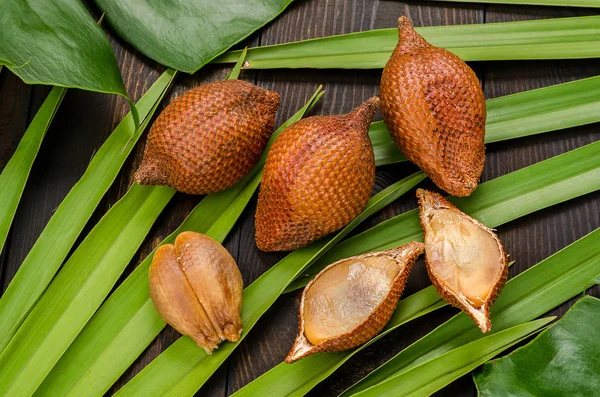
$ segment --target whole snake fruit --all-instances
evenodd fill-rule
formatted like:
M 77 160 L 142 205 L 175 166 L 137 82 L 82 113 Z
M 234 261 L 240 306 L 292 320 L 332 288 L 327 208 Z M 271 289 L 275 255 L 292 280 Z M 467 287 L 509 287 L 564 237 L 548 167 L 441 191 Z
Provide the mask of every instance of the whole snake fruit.
M 365 207 L 373 189 L 375 177 L 375 167 L 373 150 L 368 134 L 370 123 L 378 107 L 379 98 L 373 97 L 348 114 L 333 116 L 314 116 L 296 122 L 282 132 L 274 142 L 268 154 L 259 194 L 256 215 L 256 241 L 258 248 L 264 251 L 281 251 L 292 250 L 306 245 L 343 227 L 356 217 Z
M 275 115 L 280 103 L 279 94 L 240 80 L 225 80 L 205 85 L 190 90 L 169 104 L 156 120 L 150 131 L 142 162 L 134 177 L 136 183 L 144 185 L 165 185 L 182 192 L 193 194 L 209 194 L 223 190 L 233 185 L 247 174 L 257 162 L 266 146 L 273 131 Z
M 484 94 L 477 76 L 460 58 L 444 49 L 432 46 L 415 31 L 409 19 L 402 16 L 399 20 L 399 42 L 383 71 L 380 88 L 381 106 L 384 121 L 395 142 L 408 159 L 420 167 L 433 181 L 440 188 L 455 196 L 469 196 L 476 188 L 484 167 L 485 155 L 484 139 L 486 115 Z

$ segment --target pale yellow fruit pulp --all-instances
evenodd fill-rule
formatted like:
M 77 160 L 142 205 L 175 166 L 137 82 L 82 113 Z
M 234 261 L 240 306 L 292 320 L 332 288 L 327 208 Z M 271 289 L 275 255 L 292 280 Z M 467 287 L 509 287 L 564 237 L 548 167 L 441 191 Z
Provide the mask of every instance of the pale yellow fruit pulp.
M 436 278 L 443 286 L 459 296 L 463 296 L 475 307 L 480 307 L 491 293 L 502 272 L 500 249 L 497 242 L 490 233 L 456 211 L 449 209 L 440 209 L 431 215 L 429 225 L 431 232 L 426 234 L 425 242 L 427 259 L 430 267 Z
M 369 257 L 359 259 L 355 258 L 331 267 L 318 278 L 310 287 L 306 294 L 304 304 L 304 334 L 311 344 L 316 345 L 324 341 L 346 334 L 364 322 L 390 292 L 394 281 L 401 269 L 397 263 L 385 257 Z

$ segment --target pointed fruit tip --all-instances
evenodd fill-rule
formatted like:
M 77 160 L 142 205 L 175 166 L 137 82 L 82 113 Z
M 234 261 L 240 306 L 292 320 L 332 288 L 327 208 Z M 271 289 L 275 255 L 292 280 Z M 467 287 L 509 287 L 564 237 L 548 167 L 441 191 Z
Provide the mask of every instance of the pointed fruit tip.
M 402 16 L 398 18 L 398 25 L 399 29 L 408 27 L 411 28 L 413 27 L 412 23 L 409 18 L 405 16 Z
M 379 97 L 373 96 L 353 110 L 350 114 L 352 115 L 351 118 L 353 122 L 361 127 L 370 125 L 371 122 L 374 116 L 377 111 L 380 102 Z M 367 130 L 368 133 L 368 127 Z
M 304 334 L 305 333 L 300 333 L 296 338 L 292 347 L 288 354 L 284 360 L 286 363 L 291 364 L 311 354 L 311 351 L 314 350 L 314 346 L 309 343 Z
M 492 330 L 491 322 L 490 318 L 484 314 L 484 319 L 476 319 L 474 316 L 473 319 L 475 320 L 476 324 L 481 331 L 482 333 L 486 333 Z
M 398 32 L 399 44 L 397 50 L 400 50 L 400 53 L 405 53 L 410 51 L 416 48 L 422 48 L 432 46 L 418 33 L 417 33 L 410 19 L 405 16 L 401 16 L 398 20 Z

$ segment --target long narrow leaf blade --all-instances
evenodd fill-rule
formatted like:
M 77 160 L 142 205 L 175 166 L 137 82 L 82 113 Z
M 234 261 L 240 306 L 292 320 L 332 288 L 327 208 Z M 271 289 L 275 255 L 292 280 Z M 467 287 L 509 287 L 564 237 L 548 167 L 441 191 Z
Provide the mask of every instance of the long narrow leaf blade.
M 296 250 L 287 256 L 244 290 L 244 303 L 241 316 L 245 328 L 240 341 L 233 343 L 224 343 L 210 356 L 197 347 L 192 340 L 184 336 L 174 343 L 116 394 L 127 396 L 135 395 L 144 396 L 191 396 L 201 387 L 241 342 L 256 323 L 283 291 L 285 287 L 296 275 L 313 262 L 365 219 L 392 202 L 424 179 L 423 173 L 416 173 L 392 185 L 371 198 L 364 211 L 343 229 L 332 237 L 320 240 L 306 247 Z
M 0 185 L 2 189 L 0 193 L 0 252 L 2 252 L 11 225 L 31 169 L 45 135 L 66 93 L 66 88 L 55 87 L 51 91 L 25 132 L 15 152 L 0 174 Z
M 468 373 L 475 368 L 528 337 L 544 329 L 556 317 L 548 317 L 512 327 L 496 333 L 490 334 L 413 368 L 402 375 L 356 394 L 362 397 L 372 396 L 391 395 L 402 397 L 414 397 L 431 395 L 452 381 Z
M 529 321 L 545 313 L 580 293 L 588 285 L 590 280 L 600 275 L 600 229 L 598 229 L 508 281 L 492 309 L 493 332 L 497 332 L 525 321 Z M 421 363 L 431 360 L 451 350 L 482 337 L 482 333 L 474 326 L 472 321 L 461 312 L 401 352 L 344 393 L 344 395 L 352 395 L 382 382 L 392 377 L 398 376 Z
M 600 122 L 600 76 L 594 77 L 522 92 L 515 94 L 496 98 L 486 101 L 487 113 L 487 120 L 485 142 L 489 143 L 518 138 L 561 129 Z M 406 160 L 393 141 L 383 122 L 376 122 L 371 125 L 370 136 L 373 146 L 377 165 L 390 164 Z
M 151 303 L 146 302 L 143 307 L 148 309 L 143 313 L 145 313 L 144 315 L 140 314 L 142 312 L 137 312 L 140 316 L 134 316 L 135 319 L 142 318 L 146 319 L 150 325 L 154 321 L 158 322 L 156 323 L 158 324 L 151 325 L 158 329 L 162 328 L 162 322 L 158 316 L 153 315 L 152 311 L 153 309 Z M 130 346 L 126 342 L 121 345 L 116 343 L 112 346 L 120 346 L 121 349 L 125 349 Z M 50 376 L 55 375 L 59 377 L 61 377 L 58 374 L 62 373 L 64 371 L 53 371 L 54 372 Z M 527 107 L 527 101 L 520 101 L 520 106 Z M 513 96 L 515 97 L 525 96 L 528 94 L 526 93 L 521 93 L 523 94 L 517 94 Z M 116 358 L 111 361 L 114 362 L 121 362 L 121 360 Z M 575 85 L 580 82 L 573 82 L 575 83 L 571 83 L 565 84 L 566 87 L 569 84 Z M 510 102 L 507 101 L 506 104 L 505 108 L 509 108 Z M 144 321 L 140 321 L 140 323 L 135 325 L 138 327 L 142 326 L 140 324 L 144 323 Z M 100 366 L 95 369 L 95 373 L 103 367 L 101 366 Z M 531 92 L 535 92 L 540 91 L 541 95 L 542 91 L 547 89 L 540 89 L 542 90 L 536 90 Z M 546 90 L 550 90 L 556 88 L 554 87 L 550 87 Z M 141 344 L 145 347 L 149 342 L 144 343 Z M 497 99 L 493 101 L 500 101 L 503 99 L 501 98 Z M 80 391 L 86 390 L 83 386 L 80 390 L 82 390 Z M 498 108 L 502 109 L 505 106 L 499 106 Z M 111 357 L 110 353 L 105 356 L 107 357 Z M 85 385 L 85 382 L 81 382 L 80 385 Z M 559 85 L 555 87 L 558 88 L 564 85 L 562 85 Z M 124 366 L 127 366 L 128 361 L 126 361 Z M 80 344 L 80 348 L 82 348 L 84 344 Z M 571 89 L 572 93 L 573 92 L 577 90 Z M 110 363 L 110 360 L 107 360 L 106 363 Z M 91 342 L 91 338 L 88 343 L 89 345 Z M 384 131 L 387 136 L 387 133 L 384 129 Z M 505 98 L 507 98 L 514 97 L 512 96 L 508 97 Z M 89 353 L 88 357 L 93 355 L 91 355 Z M 145 335 L 142 331 L 141 334 Z M 115 357 L 114 354 L 112 357 Z M 434 294 L 434 296 L 438 296 L 436 295 Z M 123 303 L 124 305 L 127 303 Z M 88 378 L 92 378 L 90 377 L 88 376 Z M 585 81 L 584 79 L 582 82 Z M 121 372 L 116 371 L 119 373 Z M 558 94 L 558 92 L 555 93 Z M 591 80 L 593 79 L 588 79 Z
M 54 276 L 105 193 L 111 185 L 132 149 L 173 80 L 176 71 L 166 70 L 136 105 L 137 112 L 144 121 L 137 129 L 131 112 L 125 117 L 97 152 L 83 176 L 71 190 L 57 209 L 22 264 L 0 301 L 0 316 L 3 322 L 0 328 L 0 352 L 7 345 L 19 326 Z
M 549 317 L 516 326 L 494 333 L 455 349 L 434 359 L 417 366 L 401 375 L 356 394 L 363 397 L 372 396 L 391 395 L 401 397 L 409 397 L 426 396 L 434 393 L 452 381 L 470 372 L 475 368 L 512 346 L 535 333 L 540 331 L 556 317 Z
M 16 396 L 32 395 L 54 365 L 108 294 L 131 259 L 139 248 L 150 228 L 174 194 L 175 190 L 164 187 L 153 187 L 133 185 L 126 195 L 111 208 L 82 242 L 69 259 L 43 295 L 0 356 L 0 394 L 4 396 Z
M 433 45 L 445 48 L 467 61 L 539 59 L 595 58 L 600 56 L 600 16 L 561 18 L 519 22 L 426 27 L 417 28 L 418 32 Z M 383 67 L 389 58 L 397 42 L 397 28 L 388 28 L 354 33 L 248 49 L 246 69 L 305 68 L 379 69 Z M 236 62 L 239 56 L 238 50 L 224 54 L 216 59 L 215 63 Z
M 75 340 L 39 388 L 36 394 L 52 396 L 77 396 L 91 394 L 101 395 L 107 390 L 151 342 L 165 325 L 153 306 L 149 296 L 147 276 L 149 267 L 153 257 L 152 252 L 134 271 L 98 311 Z M 208 234 L 219 241 L 223 241 L 250 199 L 256 189 L 266 157 L 266 149 L 253 171 L 234 186 L 222 192 L 206 196 L 179 227 L 160 244 L 172 243 L 179 233 L 185 231 L 194 231 Z M 303 117 L 321 97 L 323 93 L 320 86 L 303 108 L 293 116 L 276 131 L 270 141 L 269 146 L 278 134 L 289 125 Z
M 459 204 L 462 209 L 479 219 L 484 218 L 490 227 L 495 227 L 532 212 L 587 193 L 591 191 L 600 190 L 600 157 L 590 163 L 588 156 L 600 156 L 600 142 L 599 142 L 533 165 L 484 183 L 468 198 L 463 199 Z M 361 347 L 350 351 L 314 355 L 292 364 L 280 364 L 235 393 L 237 397 L 266 394 L 270 388 L 275 387 L 285 395 L 296 396 L 303 395 L 331 374 L 352 356 L 388 333 L 409 321 L 446 305 L 432 286 L 401 300 L 391 319 L 382 333 Z M 386 249 L 412 241 L 422 241 L 423 237 L 417 211 L 412 210 L 380 224 L 339 244 L 322 257 L 310 270 L 308 274 L 294 282 L 290 290 L 302 287 L 309 281 L 325 266 L 339 259 L 367 252 Z M 504 201 L 512 203 L 521 201 L 544 193 L 544 199 L 525 206 L 503 209 Z M 552 184 L 548 186 L 544 182 L 546 175 L 553 180 Z M 571 190 L 568 186 L 580 184 L 581 190 Z M 563 189 L 569 189 L 568 197 L 564 195 Z M 559 174 L 550 171 L 561 169 Z M 564 169 L 568 165 L 574 168 Z M 510 189 L 504 194 L 505 189 Z

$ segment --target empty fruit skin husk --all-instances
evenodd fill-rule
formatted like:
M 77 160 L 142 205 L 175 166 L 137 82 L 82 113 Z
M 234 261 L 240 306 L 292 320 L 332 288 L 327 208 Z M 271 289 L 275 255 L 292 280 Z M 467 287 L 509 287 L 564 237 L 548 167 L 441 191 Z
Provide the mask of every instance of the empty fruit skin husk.
M 190 337 L 209 354 L 224 340 L 238 341 L 242 331 L 242 322 L 240 316 L 242 301 L 243 280 L 235 261 L 226 249 L 210 237 L 195 232 L 183 232 L 177 236 L 174 245 L 168 244 L 159 247 L 154 255 L 149 273 L 150 296 L 158 312 L 163 319 L 180 333 Z
M 244 81 L 236 80 L 225 80 L 198 87 L 189 91 L 169 104 L 159 116 L 150 130 L 142 162 L 134 177 L 136 183 L 144 185 L 164 185 L 189 194 L 209 194 L 223 190 L 233 185 L 247 174 L 257 162 L 266 146 L 273 131 L 276 112 L 280 103 L 280 95 Z
M 300 302 L 299 325 L 299 333 L 291 350 L 284 361 L 290 363 L 315 353 L 347 350 L 365 343 L 382 330 L 391 317 L 406 283 L 407 278 L 415 261 L 424 252 L 424 245 L 419 242 L 412 242 L 403 246 L 385 251 L 362 255 L 340 260 L 323 269 L 305 288 Z
M 441 195 L 421 189 L 416 193 L 419 199 L 421 224 L 425 234 L 426 265 L 431 281 L 440 295 L 450 304 L 461 309 L 472 318 L 483 332 L 491 331 L 490 309 L 501 290 L 508 276 L 508 259 L 501 241 L 491 229 L 461 211 Z
M 377 97 L 373 97 L 348 114 L 333 116 L 315 116 L 298 121 L 283 131 L 274 142 L 268 154 L 259 193 L 256 215 L 256 244 L 262 251 L 280 251 L 291 250 L 304 246 L 345 226 L 363 210 L 371 194 L 375 179 L 375 166 L 373 150 L 368 134 L 370 123 L 376 111 L 379 101 Z
M 477 186 L 484 167 L 485 155 L 484 137 L 485 133 L 486 112 L 484 94 L 477 76 L 460 58 L 444 49 L 432 46 L 419 35 L 405 16 L 399 19 L 399 42 L 383 71 L 380 87 L 381 107 L 384 121 L 395 142 L 408 159 L 420 167 L 438 187 L 455 196 L 469 196 Z

